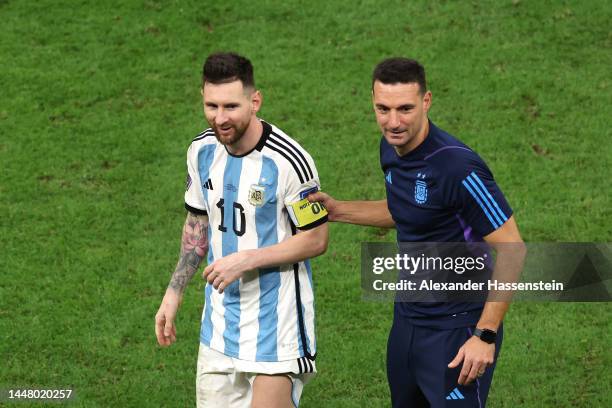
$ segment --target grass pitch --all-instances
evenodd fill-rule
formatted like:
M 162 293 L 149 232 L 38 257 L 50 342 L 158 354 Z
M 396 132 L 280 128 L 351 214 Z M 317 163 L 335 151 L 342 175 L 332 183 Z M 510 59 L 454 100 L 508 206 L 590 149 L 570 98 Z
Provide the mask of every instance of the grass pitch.
M 195 366 L 204 285 L 197 276 L 188 290 L 178 318 L 179 342 L 168 350 L 157 347 L 152 321 L 176 261 L 184 212 L 182 200 L 186 149 L 192 137 L 205 127 L 199 93 L 201 62 L 210 51 L 234 50 L 250 57 L 265 100 L 261 116 L 294 136 L 315 157 L 324 189 L 341 199 L 376 199 L 385 195 L 377 154 L 379 137 L 369 100 L 371 70 L 378 61 L 392 55 L 413 56 L 425 65 L 434 100 L 430 116 L 437 125 L 462 139 L 486 160 L 512 206 L 526 241 L 611 241 L 610 137 L 612 13 L 606 1 L 360 2 L 258 2 L 130 1 L 123 2 L 53 1 L 22 2 L 0 0 L 0 215 L 0 388 L 74 388 L 76 396 L 72 406 L 194 406 Z M 505 322 L 506 334 L 489 401 L 490 407 L 612 407 L 610 363 L 611 304 L 514 304 Z M 314 262 L 318 317 L 319 375 L 305 390 L 301 407 L 388 407 L 384 358 L 393 305 L 360 301 L 359 242 L 394 240 L 394 232 L 332 224 L 330 249 Z

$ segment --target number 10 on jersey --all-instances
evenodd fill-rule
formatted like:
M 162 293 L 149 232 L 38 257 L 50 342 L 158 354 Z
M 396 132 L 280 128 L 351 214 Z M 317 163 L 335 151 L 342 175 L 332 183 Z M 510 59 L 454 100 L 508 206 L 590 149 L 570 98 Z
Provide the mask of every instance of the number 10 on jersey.
M 246 227 L 246 219 L 245 215 L 244 208 L 241 204 L 237 202 L 233 202 L 231 210 L 233 212 L 232 217 L 232 228 L 234 232 L 237 236 L 241 236 L 245 233 Z M 227 226 L 224 225 L 225 219 L 225 200 L 222 198 L 217 202 L 216 207 L 220 209 L 221 213 L 221 222 L 217 229 L 223 232 L 227 232 Z

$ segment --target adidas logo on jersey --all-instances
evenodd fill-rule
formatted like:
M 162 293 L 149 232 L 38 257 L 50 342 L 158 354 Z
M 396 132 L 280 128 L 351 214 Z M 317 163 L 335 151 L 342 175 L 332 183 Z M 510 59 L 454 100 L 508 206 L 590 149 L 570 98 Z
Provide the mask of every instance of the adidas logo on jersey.
M 213 190 L 212 182 L 210 178 L 209 178 L 207 182 L 205 183 L 203 187 L 206 189 L 211 190 Z

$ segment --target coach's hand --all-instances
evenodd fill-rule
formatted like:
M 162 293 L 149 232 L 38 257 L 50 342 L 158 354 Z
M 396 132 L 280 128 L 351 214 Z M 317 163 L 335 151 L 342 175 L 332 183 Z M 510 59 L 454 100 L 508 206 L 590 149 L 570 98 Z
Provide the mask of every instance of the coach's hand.
M 203 274 L 203 278 L 207 280 L 219 293 L 223 293 L 224 289 L 228 287 L 233 282 L 241 277 L 244 272 L 254 269 L 252 251 L 251 249 L 237 252 L 216 260 L 205 268 Z
M 476 337 L 470 337 L 459 350 L 456 356 L 448 365 L 449 368 L 456 368 L 463 360 L 463 365 L 458 380 L 458 384 L 463 385 L 469 384 L 479 377 L 483 375 L 488 366 L 494 362 L 495 344 L 488 344 Z
M 182 299 L 180 295 L 176 293 L 174 289 L 168 288 L 155 317 L 155 330 L 157 339 L 159 344 L 164 347 L 170 346 L 172 344 L 176 341 L 176 327 L 174 323 L 175 318 Z
M 312 203 L 317 202 L 322 203 L 325 208 L 327 209 L 328 213 L 328 221 L 337 221 L 337 201 L 332 197 L 328 194 L 323 192 L 316 192 L 307 196 L 308 201 Z

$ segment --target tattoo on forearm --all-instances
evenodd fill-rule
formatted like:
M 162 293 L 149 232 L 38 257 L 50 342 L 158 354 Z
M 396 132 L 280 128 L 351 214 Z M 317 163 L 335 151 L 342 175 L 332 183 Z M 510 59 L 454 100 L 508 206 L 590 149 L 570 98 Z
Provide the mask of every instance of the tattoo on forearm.
M 182 293 L 190 280 L 197 270 L 201 262 L 208 250 L 208 239 L 207 234 L 208 224 L 208 220 L 207 216 L 199 216 L 189 212 L 183 229 L 180 256 L 175 270 L 168 286 L 177 292 Z

